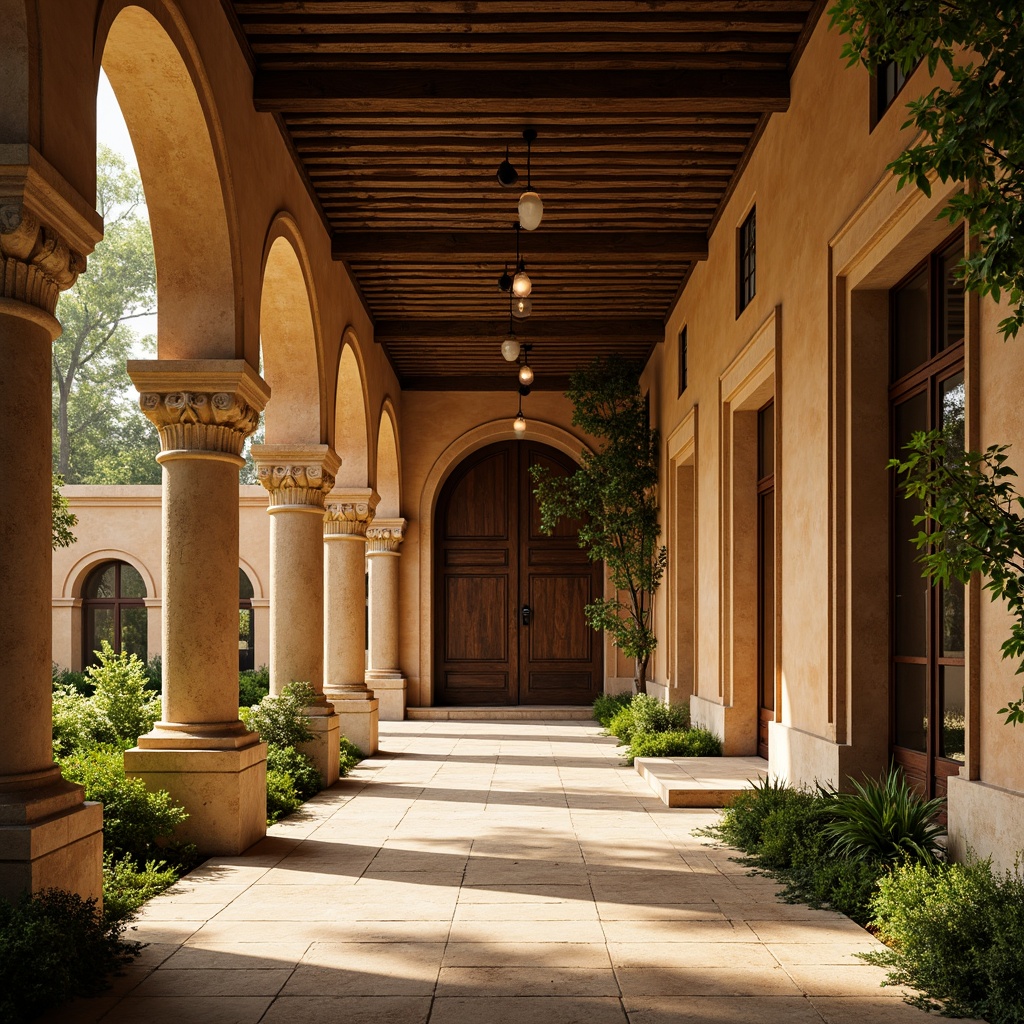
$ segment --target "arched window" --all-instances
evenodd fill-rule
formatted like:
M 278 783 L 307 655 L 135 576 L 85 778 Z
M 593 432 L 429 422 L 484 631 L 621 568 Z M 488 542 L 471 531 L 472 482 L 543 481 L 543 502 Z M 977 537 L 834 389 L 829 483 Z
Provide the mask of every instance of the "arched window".
M 254 616 L 252 602 L 254 591 L 252 584 L 245 572 L 240 567 L 239 572 L 239 671 L 251 670 L 255 669 L 254 634 Z
M 83 664 L 87 666 L 97 662 L 95 654 L 105 639 L 116 653 L 125 652 L 133 653 L 143 662 L 148 661 L 147 640 L 147 610 L 144 603 L 146 588 L 140 573 L 131 565 L 122 561 L 111 561 L 97 566 L 90 574 L 83 589 L 83 633 L 84 641 Z

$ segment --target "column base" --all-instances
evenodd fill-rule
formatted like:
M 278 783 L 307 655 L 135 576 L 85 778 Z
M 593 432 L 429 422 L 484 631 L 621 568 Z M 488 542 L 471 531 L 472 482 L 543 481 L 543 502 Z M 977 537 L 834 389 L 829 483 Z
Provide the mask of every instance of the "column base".
M 299 746 L 299 750 L 311 758 L 319 770 L 325 787 L 333 785 L 340 778 L 340 755 L 339 742 L 341 733 L 339 715 L 335 713 L 321 714 L 322 706 L 310 707 L 307 724 L 310 730 L 314 735 L 314 739 Z
M 124 758 L 126 774 L 142 779 L 150 791 L 164 789 L 189 812 L 189 817 L 177 831 L 175 838 L 185 842 L 193 842 L 202 855 L 238 855 L 266 834 L 266 743 L 255 742 L 241 749 L 147 749 L 136 747 L 126 752 Z
M 0 883 L 0 897 L 15 901 L 22 893 L 54 888 L 75 892 L 86 898 L 96 897 L 102 907 L 102 808 L 99 803 L 82 801 L 83 789 L 61 779 L 49 786 L 0 794 Z
M 406 698 L 406 680 L 397 672 L 378 671 L 370 670 L 365 675 L 366 684 L 371 687 L 380 704 L 379 721 L 401 721 L 405 720 Z
M 379 733 L 380 703 L 373 691 L 364 690 L 347 693 L 336 693 L 332 698 L 337 713 L 340 719 L 340 733 L 359 748 L 365 757 L 373 756 L 379 750 Z

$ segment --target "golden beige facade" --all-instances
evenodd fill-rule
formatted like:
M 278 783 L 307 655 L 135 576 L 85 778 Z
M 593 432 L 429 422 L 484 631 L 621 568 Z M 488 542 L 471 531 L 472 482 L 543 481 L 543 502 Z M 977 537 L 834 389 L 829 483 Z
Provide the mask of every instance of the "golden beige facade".
M 251 72 L 220 6 L 203 1 L 0 0 L 0 237 L 0 357 L 7 396 L 0 431 L 5 491 L 0 590 L 10 655 L 0 748 L 0 890 L 53 885 L 99 890 L 99 813 L 59 777 L 49 752 L 50 663 L 81 665 L 81 588 L 91 569 L 107 561 L 129 562 L 145 580 L 150 650 L 164 658 L 164 717 L 125 759 L 129 770 L 181 798 L 192 813 L 190 838 L 212 853 L 242 850 L 263 832 L 264 746 L 236 720 L 238 568 L 253 582 L 257 664 L 270 664 L 275 689 L 300 675 L 326 696 L 314 709 L 325 778 L 335 777 L 338 729 L 375 745 L 376 719 L 435 703 L 434 511 L 443 485 L 466 456 L 514 435 L 510 393 L 402 391 L 346 267 L 332 259 L 329 234 L 274 118 L 253 110 Z M 955 185 L 898 191 L 885 166 L 911 141 L 899 101 L 872 128 L 869 75 L 840 61 L 841 40 L 820 19 L 792 75 L 790 109 L 769 118 L 711 231 L 708 251 L 683 288 L 642 378 L 662 440 L 660 503 L 670 568 L 658 597 L 653 693 L 690 705 L 694 719 L 722 736 L 727 754 L 767 753 L 771 774 L 803 786 L 881 772 L 890 758 L 892 727 L 891 475 L 890 313 L 893 289 L 959 234 L 935 215 Z M 57 292 L 71 284 L 103 231 L 95 203 L 95 83 L 102 63 L 132 132 L 152 222 L 159 285 L 158 358 L 128 367 L 161 440 L 162 488 L 68 488 L 79 523 L 74 547 L 49 553 L 46 470 L 50 441 L 49 354 Z M 998 652 L 1010 620 L 973 582 L 965 595 L 963 749 L 947 784 L 951 841 L 1009 866 L 1024 843 L 1024 739 L 994 712 L 1019 692 L 1019 678 Z M 1024 449 L 1024 347 L 1000 340 L 994 304 L 964 299 L 963 362 L 966 434 L 972 448 L 1000 442 Z M 539 390 L 528 401 L 529 437 L 575 457 L 584 444 L 563 396 Z M 737 302 L 740 229 L 756 208 L 756 292 L 741 311 Z M 241 446 L 265 409 L 266 444 L 256 455 L 264 487 L 237 487 Z M 624 689 L 633 670 L 606 644 L 605 688 Z M 364 567 L 369 566 L 369 646 L 360 650 Z M 757 455 L 768 430 L 773 454 L 770 490 Z M 678 366 L 686 330 L 686 387 Z M 905 94 L 926 88 L 920 69 Z M 772 493 L 768 533 L 762 496 Z

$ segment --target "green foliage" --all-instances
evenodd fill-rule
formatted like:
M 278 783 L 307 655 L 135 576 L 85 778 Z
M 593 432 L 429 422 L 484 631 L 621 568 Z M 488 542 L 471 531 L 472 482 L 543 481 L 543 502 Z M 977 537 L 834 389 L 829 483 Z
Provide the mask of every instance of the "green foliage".
M 629 704 L 634 696 L 632 691 L 612 695 L 602 694 L 595 699 L 593 706 L 593 716 L 596 721 L 607 729 L 612 719 L 621 709 Z
M 265 665 L 253 670 L 244 670 L 239 673 L 239 705 L 243 707 L 251 707 L 259 703 L 265 697 L 269 695 L 270 682 L 269 677 L 269 670 Z
M 139 736 L 151 731 L 161 712 L 160 698 L 149 689 L 145 665 L 133 654 L 125 652 L 115 654 L 107 641 L 103 641 L 97 655 L 99 663 L 88 668 L 86 674 L 95 687 L 91 703 L 102 724 L 94 734 L 94 739 L 99 742 L 134 746 Z
M 112 854 L 104 854 L 103 874 L 104 914 L 117 918 L 126 918 L 150 899 L 176 882 L 182 874 L 179 867 L 169 865 L 164 861 L 148 860 L 141 869 L 131 858 L 116 860 Z
M 141 950 L 140 944 L 124 942 L 121 937 L 125 926 L 123 920 L 109 914 L 101 915 L 94 900 L 85 900 L 73 893 L 50 889 L 12 903 L 0 898 L 0 1024 L 20 1024 L 78 995 L 94 995 L 107 987 L 107 977 L 129 963 Z
M 619 706 L 609 720 L 607 727 L 609 733 L 617 737 L 621 743 L 629 743 L 635 734 L 686 730 L 689 726 L 689 713 L 687 708 L 681 705 L 666 704 L 651 695 L 639 693 L 631 696 L 629 702 Z
M 937 821 L 945 802 L 943 798 L 924 800 L 911 789 L 901 771 L 891 767 L 888 774 L 879 780 L 851 781 L 856 792 L 835 794 L 831 808 L 832 820 L 825 828 L 825 836 L 833 842 L 834 851 L 839 857 L 891 866 L 907 860 L 931 865 L 943 857 L 946 828 Z
M 340 773 L 342 777 L 348 774 L 350 770 L 364 758 L 363 752 L 355 744 L 348 740 L 345 736 L 341 736 L 340 741 Z
M 57 314 L 64 331 L 53 347 L 53 376 L 54 470 L 73 483 L 160 483 L 160 469 L 153 459 L 159 449 L 158 437 L 137 406 L 125 369 L 125 361 L 139 342 L 130 321 L 155 312 L 155 268 L 150 227 L 143 212 L 145 201 L 138 173 L 128 167 L 121 156 L 100 145 L 97 166 L 97 201 L 104 223 L 104 237 L 89 257 L 87 270 L 60 299 Z
M 1002 656 L 1019 662 L 1016 673 L 1024 672 L 1024 500 L 1012 484 L 1016 474 L 1007 463 L 1007 445 L 990 446 L 984 453 L 963 451 L 961 439 L 947 432 L 916 432 L 905 449 L 905 460 L 894 459 L 888 464 L 904 477 L 902 486 L 908 498 L 922 501 L 923 511 L 913 521 L 922 527 L 914 542 L 920 551 L 924 575 L 946 585 L 953 579 L 966 583 L 975 571 L 986 577 L 985 587 L 993 600 L 1002 599 L 1013 618 L 1009 639 L 1002 644 Z M 1024 723 L 1024 687 L 1021 699 L 1010 702 L 997 713 L 1007 715 L 1007 724 Z
M 240 708 L 240 715 L 247 728 L 258 733 L 263 741 L 279 747 L 297 746 L 314 738 L 303 710 L 316 702 L 317 695 L 309 682 L 292 682 L 283 688 L 280 696 L 266 696 L 255 706 L 248 708 Z
M 303 801 L 296 791 L 295 780 L 287 772 L 267 770 L 267 822 L 270 826 L 300 807 Z
M 71 546 L 76 539 L 72 531 L 78 522 L 77 516 L 70 511 L 69 505 L 61 490 L 64 483 L 63 477 L 58 474 L 53 474 L 52 481 L 51 510 L 52 514 L 52 546 L 54 550 Z
M 305 801 L 320 792 L 323 787 L 320 772 L 311 759 L 291 746 L 282 747 L 268 745 L 267 771 L 286 775 L 291 778 L 295 792 L 300 801 Z
M 635 732 L 626 755 L 628 763 L 632 764 L 636 757 L 695 757 L 722 756 L 722 745 L 720 739 L 708 730 L 701 728 L 655 732 Z
M 666 549 L 658 543 L 661 531 L 655 494 L 658 481 L 658 432 L 650 427 L 648 408 L 639 388 L 640 365 L 617 356 L 599 358 L 573 374 L 567 395 L 574 405 L 572 423 L 599 440 L 597 452 L 582 451 L 579 469 L 569 476 L 553 476 L 546 466 L 530 466 L 541 515 L 541 529 L 550 533 L 563 518 L 578 524 L 578 542 L 593 561 L 603 560 L 615 591 L 627 600 L 598 598 L 584 610 L 591 628 L 606 631 L 627 657 L 637 660 L 637 689 L 645 693 L 647 665 L 657 643 L 653 622 L 653 596 L 663 577 L 667 560 Z
M 61 687 L 68 687 L 85 696 L 90 696 L 94 690 L 94 686 L 85 673 L 63 668 L 53 662 L 52 667 L 52 679 L 54 691 Z
M 174 830 L 189 817 L 184 808 L 174 802 L 166 791 L 149 792 L 141 779 L 125 777 L 122 749 L 95 747 L 71 755 L 61 760 L 60 764 L 64 778 L 84 786 L 86 800 L 99 800 L 104 806 L 104 848 L 118 860 L 129 857 L 138 865 L 146 864 L 158 847 L 168 859 L 187 864 L 194 854 L 191 848 L 174 846 L 171 842 Z
M 86 750 L 95 745 L 95 736 L 106 732 L 106 726 L 90 699 L 72 686 L 56 682 L 52 694 L 53 748 L 55 758 L 65 756 L 77 751 Z
M 162 692 L 162 660 L 161 655 L 157 654 L 150 658 L 144 668 L 146 679 L 146 688 L 158 694 Z
M 973 254 L 960 266 L 966 288 L 999 301 L 1005 292 L 1012 312 L 999 326 L 1005 337 L 1015 336 L 1024 322 L 1024 39 L 1020 5 L 993 0 L 908 0 L 895 4 L 888 0 L 839 0 L 830 10 L 833 25 L 850 37 L 842 52 L 851 64 L 861 62 L 870 69 L 892 59 L 907 74 L 922 60 L 932 75 L 941 64 L 953 76 L 949 89 L 936 86 L 907 105 L 911 116 L 903 127 L 914 125 L 925 137 L 890 164 L 901 188 L 910 182 L 930 196 L 930 176 L 972 184 L 949 199 L 941 215 L 954 224 L 963 218 L 977 242 Z
M 890 969 L 888 983 L 910 985 L 925 992 L 913 1002 L 951 1016 L 979 1017 L 994 1024 L 1017 1024 L 1024 1019 L 1024 883 L 1019 875 L 995 876 L 988 861 L 932 867 L 921 864 L 900 865 L 881 880 L 872 907 L 877 934 L 890 948 L 866 955 L 865 959 Z

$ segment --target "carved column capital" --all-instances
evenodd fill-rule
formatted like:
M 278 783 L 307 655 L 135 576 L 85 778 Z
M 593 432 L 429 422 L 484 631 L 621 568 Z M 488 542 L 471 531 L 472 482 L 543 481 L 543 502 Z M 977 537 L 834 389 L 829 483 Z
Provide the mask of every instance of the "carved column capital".
M 325 505 L 324 532 L 325 538 L 335 536 L 349 536 L 365 538 L 368 526 L 373 522 L 380 496 L 370 489 L 357 489 L 359 490 L 335 491 L 327 496 Z
M 253 458 L 256 464 L 258 481 L 268 490 L 270 497 L 269 506 L 271 510 L 278 508 L 315 508 L 323 511 L 326 496 L 333 488 L 335 477 L 341 463 L 336 453 L 326 445 L 254 445 L 252 449 Z
M 257 429 L 260 412 L 269 397 L 269 388 L 243 360 L 128 361 L 128 373 L 140 394 L 140 407 L 159 432 L 162 450 L 158 461 L 172 453 L 213 453 L 240 458 L 243 441 Z
M 404 518 L 376 519 L 367 530 L 367 555 L 382 554 L 397 554 L 405 533 L 407 522 Z

